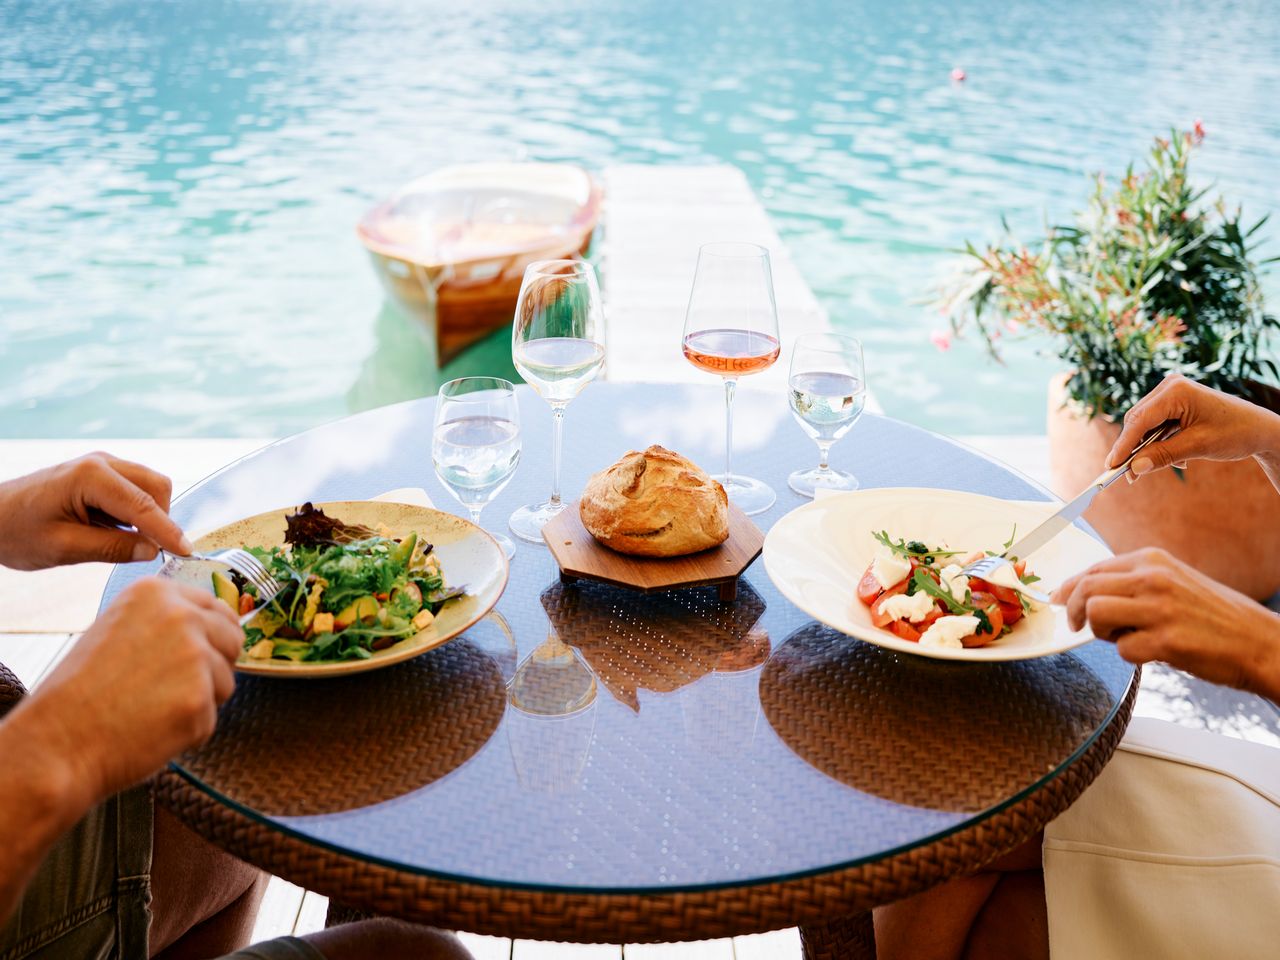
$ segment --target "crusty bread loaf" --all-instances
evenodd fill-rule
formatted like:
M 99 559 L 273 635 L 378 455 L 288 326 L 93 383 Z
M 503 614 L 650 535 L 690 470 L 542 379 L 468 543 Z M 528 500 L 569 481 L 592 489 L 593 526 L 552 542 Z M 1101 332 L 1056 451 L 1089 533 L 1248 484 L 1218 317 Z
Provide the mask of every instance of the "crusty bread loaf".
M 689 460 L 656 444 L 641 452 L 631 451 L 611 467 L 590 477 L 583 492 L 579 508 L 583 525 L 599 542 L 621 553 L 654 557 L 673 557 L 697 552 L 722 544 L 728 537 L 728 498 L 722 486 Z

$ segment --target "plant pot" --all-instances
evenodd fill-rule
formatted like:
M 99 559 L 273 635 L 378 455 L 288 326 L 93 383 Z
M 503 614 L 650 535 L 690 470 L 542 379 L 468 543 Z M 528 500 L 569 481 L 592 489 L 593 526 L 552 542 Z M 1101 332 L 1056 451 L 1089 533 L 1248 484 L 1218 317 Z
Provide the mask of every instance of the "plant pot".
M 1179 477 L 1172 469 L 1158 472 L 1131 485 L 1121 480 L 1099 494 L 1083 516 L 1117 554 L 1151 546 L 1161 547 L 1210 576 L 1254 598 L 1264 600 L 1280 591 L 1280 495 L 1260 466 L 1253 459 L 1227 463 L 1196 461 Z M 1048 431 L 1053 492 L 1067 500 L 1079 494 L 1104 468 L 1105 459 L 1120 431 L 1120 425 L 1103 418 L 1088 419 L 1066 394 L 1066 374 L 1053 378 L 1049 391 Z

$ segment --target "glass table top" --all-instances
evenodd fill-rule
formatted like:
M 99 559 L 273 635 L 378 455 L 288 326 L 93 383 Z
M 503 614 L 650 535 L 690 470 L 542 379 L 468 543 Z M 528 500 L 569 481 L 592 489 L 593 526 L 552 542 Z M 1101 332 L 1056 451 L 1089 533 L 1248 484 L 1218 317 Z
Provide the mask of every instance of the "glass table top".
M 462 636 L 411 662 L 352 677 L 310 682 L 241 677 L 211 742 L 179 759 L 177 770 L 220 801 L 309 842 L 401 869 L 497 885 L 629 892 L 701 888 L 771 881 L 849 866 L 926 843 L 1015 803 L 1063 769 L 1105 728 L 1133 681 L 1133 668 L 1101 641 L 1045 659 L 994 664 L 948 663 L 898 654 L 845 637 L 810 620 L 775 591 L 759 560 L 745 572 L 736 602 L 720 603 L 714 587 L 647 595 L 598 583 L 563 584 L 546 548 L 520 543 L 506 591 L 492 614 Z M 304 502 L 369 498 L 395 488 L 424 487 L 440 509 L 464 513 L 431 473 L 432 399 L 362 413 L 272 445 L 209 478 L 174 502 L 173 514 L 194 534 L 244 516 Z M 715 472 L 723 455 L 722 392 L 716 387 L 617 385 L 592 384 L 568 410 L 564 473 L 567 496 L 624 452 L 659 441 Z M 938 436 L 868 414 L 833 451 L 832 464 L 855 473 L 865 486 L 943 487 L 1017 499 L 1047 499 L 1045 491 L 996 462 Z M 787 472 L 816 458 L 816 448 L 792 421 L 783 396 L 741 390 L 734 469 L 765 479 L 779 494 L 776 506 L 754 519 L 762 529 L 805 501 L 786 487 Z M 500 530 L 513 508 L 549 493 L 551 415 L 540 399 L 521 389 L 524 453 L 515 480 L 484 513 L 483 524 Z M 152 569 L 116 569 L 104 600 Z

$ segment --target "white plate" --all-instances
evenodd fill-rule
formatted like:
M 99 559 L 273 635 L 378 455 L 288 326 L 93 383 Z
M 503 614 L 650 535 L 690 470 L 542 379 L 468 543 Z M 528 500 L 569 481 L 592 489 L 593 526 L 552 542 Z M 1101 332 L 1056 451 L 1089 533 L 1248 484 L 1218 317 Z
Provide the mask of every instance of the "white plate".
M 242 654 L 235 666 L 237 672 L 287 678 L 322 678 L 362 672 L 387 666 L 424 654 L 465 631 L 493 608 L 505 588 L 509 571 L 507 559 L 496 541 L 479 527 L 455 515 L 416 505 L 378 501 L 348 501 L 316 504 L 327 514 L 349 523 L 375 528 L 384 524 L 396 538 L 414 532 L 434 545 L 447 583 L 465 585 L 467 594 L 445 604 L 430 627 L 362 660 L 307 662 L 253 660 Z M 197 551 L 207 552 L 226 547 L 284 545 L 285 515 L 293 512 L 296 506 L 271 511 L 231 523 L 194 540 Z M 205 564 L 194 562 L 179 566 L 176 577 L 209 589 L 209 572 Z
M 763 555 L 766 570 L 780 592 L 809 616 L 839 631 L 886 648 L 939 659 L 975 661 L 998 661 L 1036 658 L 1068 650 L 1092 640 L 1089 630 L 1070 631 L 1063 607 L 1047 607 L 1024 618 L 1007 636 L 985 647 L 956 649 L 919 646 L 872 625 L 869 609 L 857 597 L 855 588 L 878 548 L 872 531 L 887 530 L 892 538 L 914 539 L 963 551 L 998 549 L 1009 539 L 1015 523 L 1019 535 L 1026 534 L 1061 505 L 1054 503 L 1015 502 L 955 491 L 911 488 L 887 488 L 856 491 L 824 497 L 797 509 L 778 520 L 766 536 Z M 1112 555 L 1106 546 L 1079 528 L 1070 527 L 1028 559 L 1031 571 L 1042 578 L 1041 586 L 1049 593 L 1069 577 Z

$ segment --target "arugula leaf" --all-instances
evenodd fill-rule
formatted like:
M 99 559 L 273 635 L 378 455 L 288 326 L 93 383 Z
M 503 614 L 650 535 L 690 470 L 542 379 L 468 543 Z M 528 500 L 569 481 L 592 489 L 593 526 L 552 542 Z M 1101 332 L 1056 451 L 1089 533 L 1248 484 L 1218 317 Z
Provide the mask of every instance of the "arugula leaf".
M 922 590 L 942 602 L 952 613 L 957 615 L 972 612 L 973 608 L 965 603 L 956 599 L 950 591 L 944 588 L 923 568 L 917 568 L 910 583 L 918 590 Z
M 920 589 L 942 602 L 953 615 L 970 615 L 976 617 L 978 621 L 977 634 L 993 633 L 993 627 L 985 610 L 971 603 L 971 594 L 967 590 L 964 601 L 959 600 L 948 590 L 943 587 L 923 568 L 917 568 L 909 585 Z
M 925 563 L 932 563 L 935 559 L 949 557 L 958 555 L 960 551 L 947 551 L 939 548 L 930 548 L 921 541 L 912 541 L 908 542 L 901 538 L 895 542 L 889 536 L 887 531 L 873 532 L 873 537 L 880 543 L 896 554 L 905 558 L 914 558 Z

